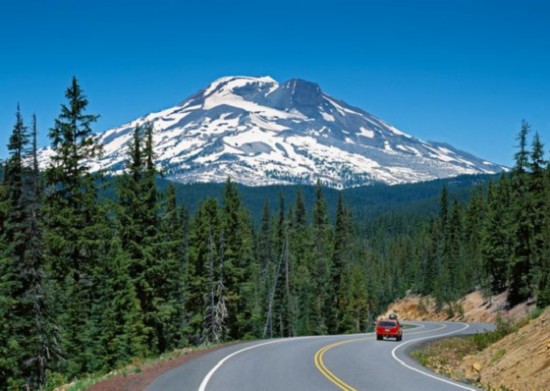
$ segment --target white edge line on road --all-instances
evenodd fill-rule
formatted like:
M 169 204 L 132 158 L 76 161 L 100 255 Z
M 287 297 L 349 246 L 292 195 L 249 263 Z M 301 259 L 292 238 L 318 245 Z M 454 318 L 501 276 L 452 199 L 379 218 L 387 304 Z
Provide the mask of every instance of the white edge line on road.
M 241 349 L 228 355 L 218 362 L 209 372 L 205 377 L 201 383 L 199 387 L 198 391 L 205 391 L 208 383 L 210 379 L 217 370 L 222 365 L 229 359 L 234 356 L 243 352 L 259 347 L 267 345 L 285 341 L 285 339 L 278 339 L 280 340 L 271 341 L 258 344 Z
M 214 374 L 226 361 L 235 356 L 243 352 L 260 347 L 276 343 L 303 339 L 322 338 L 338 337 L 339 336 L 328 335 L 323 336 L 307 336 L 301 337 L 285 338 L 266 342 L 247 347 L 234 352 L 228 355 L 218 362 L 208 373 L 204 378 L 201 383 L 199 387 L 198 391 L 206 391 L 206 387 Z M 417 329 L 425 328 L 424 324 L 419 325 L 415 325 Z M 361 334 L 359 335 L 371 334 L 375 334 L 371 331 L 370 333 Z M 345 337 L 350 337 L 355 334 L 350 334 Z M 401 360 L 395 358 L 399 361 Z M 407 365 L 403 363 L 403 365 Z M 392 353 L 393 356 L 393 350 Z
M 204 378 L 201 383 L 199 387 L 198 391 L 205 391 L 207 385 L 211 378 L 214 374 L 226 361 L 235 356 L 243 352 L 254 349 L 260 347 L 272 344 L 282 342 L 286 342 L 307 339 L 323 338 L 338 337 L 342 335 L 325 335 L 323 336 L 312 336 L 296 337 L 277 339 L 247 347 L 234 352 L 228 355 L 219 361 L 208 373 Z M 352 334 L 345 337 L 354 336 Z M 365 333 L 368 334 L 373 334 L 371 333 Z
M 398 349 L 407 344 L 413 342 L 417 341 L 437 338 L 455 334 L 464 330 L 465 330 L 471 326 L 468 324 L 463 324 L 466 325 L 462 328 L 449 333 L 433 336 L 418 338 L 404 342 L 395 347 L 392 351 L 392 355 L 394 359 L 407 368 L 414 371 L 426 376 L 457 387 L 467 390 L 472 391 L 476 391 L 475 389 L 465 386 L 459 384 L 449 380 L 441 378 L 427 372 L 418 369 L 407 364 L 402 360 L 397 357 L 395 353 Z

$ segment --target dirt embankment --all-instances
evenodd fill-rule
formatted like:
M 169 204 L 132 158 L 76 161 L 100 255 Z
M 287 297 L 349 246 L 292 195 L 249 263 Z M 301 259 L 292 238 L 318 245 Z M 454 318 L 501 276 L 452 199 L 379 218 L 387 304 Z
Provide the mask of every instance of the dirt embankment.
M 531 391 L 535 390 L 546 391 L 550 390 L 550 308 L 547 308 L 541 315 L 476 355 L 466 357 L 460 367 L 467 377 L 480 383 L 487 388 L 496 389 L 504 389 L 516 391 Z
M 471 355 L 466 355 L 461 362 L 454 364 L 452 370 L 461 374 L 457 377 L 477 382 L 487 389 L 518 391 L 550 391 L 550 308 L 546 309 L 540 316 L 528 322 L 527 318 L 535 307 L 533 303 L 524 303 L 512 308 L 506 307 L 506 293 L 485 299 L 478 290 L 470 294 L 451 306 L 447 306 L 436 312 L 435 301 L 431 298 L 416 296 L 409 296 L 394 303 L 389 307 L 387 313 L 396 312 L 402 320 L 446 320 L 494 323 L 498 317 L 514 322 L 521 327 L 482 351 Z
M 424 297 L 416 295 L 410 295 L 393 303 L 388 309 L 387 314 L 394 312 L 402 319 L 406 320 L 439 321 L 456 321 L 475 322 L 494 323 L 498 317 L 510 320 L 519 320 L 525 318 L 534 308 L 534 303 L 523 303 L 511 309 L 507 309 L 506 302 L 506 293 L 494 296 L 485 299 L 480 291 L 474 291 L 451 305 L 446 305 L 439 311 L 436 310 L 435 300 L 430 297 Z

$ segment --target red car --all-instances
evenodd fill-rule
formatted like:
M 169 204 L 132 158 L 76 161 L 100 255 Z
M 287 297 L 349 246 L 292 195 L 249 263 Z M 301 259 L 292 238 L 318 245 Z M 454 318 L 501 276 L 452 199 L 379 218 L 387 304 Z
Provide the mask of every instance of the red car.
M 376 326 L 376 334 L 377 340 L 381 340 L 385 337 L 389 337 L 396 338 L 397 342 L 402 340 L 402 329 L 400 324 L 397 319 L 378 319 Z

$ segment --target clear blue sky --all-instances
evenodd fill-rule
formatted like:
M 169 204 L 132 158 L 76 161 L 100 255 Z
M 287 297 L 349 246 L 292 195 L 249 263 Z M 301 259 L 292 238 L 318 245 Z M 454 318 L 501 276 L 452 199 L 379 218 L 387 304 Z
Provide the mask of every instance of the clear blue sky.
M 7 157 L 6 145 L 13 126 L 16 103 L 20 103 L 23 114 L 29 122 L 33 112 L 37 114 L 41 147 L 48 143 L 46 135 L 64 100 L 64 91 L 73 75 L 77 76 L 90 101 L 89 112 L 102 115 L 93 130 L 104 131 L 150 112 L 173 106 L 219 77 L 227 75 L 270 75 L 281 82 L 296 77 L 318 82 L 324 91 L 384 119 L 408 133 L 426 140 L 443 141 L 497 163 L 512 165 L 517 133 L 522 119 L 528 120 L 550 148 L 550 6 L 547 1 L 391 0 L 367 1 L 255 1 L 181 0 L 177 1 L 57 0 L 13 1 L 1 0 L 0 8 L 0 157 Z

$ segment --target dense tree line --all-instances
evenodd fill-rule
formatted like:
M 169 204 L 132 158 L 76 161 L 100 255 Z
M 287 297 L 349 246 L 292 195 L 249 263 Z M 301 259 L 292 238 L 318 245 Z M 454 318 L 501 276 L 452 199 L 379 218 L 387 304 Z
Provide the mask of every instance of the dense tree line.
M 190 214 L 185 205 L 178 205 L 174 185 L 160 192 L 157 179 L 161 174 L 155 165 L 153 127 L 147 123 L 134 129 L 123 173 L 112 184 L 113 199 L 101 200 L 99 194 L 105 184 L 102 172 L 92 170 L 91 163 L 102 152 L 91 132 L 97 116 L 86 113 L 88 102 L 75 78 L 65 93 L 67 101 L 49 132 L 52 150 L 48 167 L 39 172 L 36 145 L 36 118 L 28 129 L 18 107 L 0 187 L 0 389 L 41 389 L 57 379 L 69 379 L 86 373 L 107 371 L 131 361 L 185 346 L 241 339 L 362 332 L 389 302 L 409 291 L 434 295 L 441 307 L 479 286 L 495 294 L 508 288 L 511 305 L 535 295 L 541 307 L 550 301 L 550 174 L 539 136 L 535 136 L 532 152 L 526 149 L 527 123 L 522 128 L 515 169 L 496 183 L 475 190 L 467 203 L 450 198 L 446 188 L 442 190 L 439 214 L 415 224 L 408 215 L 391 215 L 365 222 L 354 216 L 340 192 L 332 217 L 322 186 L 318 183 L 312 203 L 307 203 L 299 187 L 291 199 L 280 193 L 276 206 L 265 202 L 261 216 L 253 216 L 243 204 L 237 186 L 227 179 L 220 199 L 207 198 Z
M 548 161 L 544 157 L 544 147 L 538 134 L 534 135 L 531 148 L 526 144 L 530 126 L 523 121 L 518 137 L 518 151 L 515 157 L 515 166 L 496 181 L 474 188 L 469 200 L 465 203 L 450 199 L 446 186 L 442 190 L 438 215 L 432 217 L 429 223 L 417 226 L 405 220 L 408 216 L 387 216 L 367 224 L 364 236 L 370 239 L 371 245 L 386 272 L 384 281 L 393 281 L 387 288 L 381 287 L 381 292 L 390 297 L 402 296 L 408 291 L 434 295 L 439 307 L 452 303 L 465 294 L 481 287 L 487 295 L 507 292 L 508 304 L 512 306 L 528 299 L 537 299 L 537 306 L 544 307 L 550 303 L 550 169 Z

